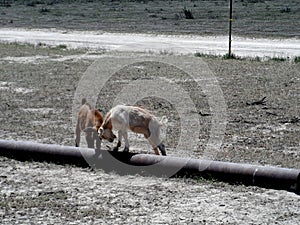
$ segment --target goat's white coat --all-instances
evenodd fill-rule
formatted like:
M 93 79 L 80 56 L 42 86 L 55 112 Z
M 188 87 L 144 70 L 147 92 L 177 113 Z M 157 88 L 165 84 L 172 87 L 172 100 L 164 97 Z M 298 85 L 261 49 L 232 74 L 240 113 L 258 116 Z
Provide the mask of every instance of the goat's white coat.
M 99 130 L 99 133 L 101 137 L 112 140 L 112 134 L 111 129 L 118 130 L 118 144 L 115 148 L 116 151 L 121 145 L 122 138 L 124 137 L 125 141 L 125 151 L 129 151 L 128 130 L 132 130 L 132 132 L 144 134 L 144 136 L 149 142 L 153 148 L 156 154 L 159 154 L 157 147 L 165 154 L 164 147 L 160 139 L 160 127 L 161 125 L 157 119 L 148 111 L 142 108 L 135 106 L 118 105 L 113 108 L 110 111 L 107 115 L 102 125 Z M 110 120 L 112 128 L 108 128 L 107 125 Z

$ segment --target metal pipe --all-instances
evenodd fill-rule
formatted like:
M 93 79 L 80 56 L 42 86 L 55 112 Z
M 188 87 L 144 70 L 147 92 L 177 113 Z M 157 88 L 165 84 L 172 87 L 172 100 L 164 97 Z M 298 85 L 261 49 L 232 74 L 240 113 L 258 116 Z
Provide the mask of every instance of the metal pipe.
M 114 171 L 120 174 L 134 174 L 162 176 L 181 176 L 210 178 L 233 183 L 239 183 L 247 185 L 253 185 L 267 188 L 287 190 L 300 193 L 300 169 L 294 169 L 274 167 L 259 166 L 255 165 L 216 161 L 195 159 L 184 158 L 168 156 L 160 156 L 149 154 L 139 154 L 123 152 L 115 152 L 103 150 L 97 150 L 86 148 L 78 148 L 69 146 L 65 146 L 44 144 L 39 144 L 31 142 L 0 140 L 0 155 L 3 156 L 23 161 L 26 160 L 44 161 L 62 164 L 74 164 L 78 166 L 100 168 L 106 171 Z

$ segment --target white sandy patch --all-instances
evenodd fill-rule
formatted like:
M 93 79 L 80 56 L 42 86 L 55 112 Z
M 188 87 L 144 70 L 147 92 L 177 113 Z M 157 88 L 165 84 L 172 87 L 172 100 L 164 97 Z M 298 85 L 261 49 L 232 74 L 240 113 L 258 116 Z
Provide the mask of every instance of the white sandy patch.
M 268 133 L 273 133 L 287 131 L 292 131 L 290 127 L 288 125 L 290 124 L 288 123 L 284 124 L 274 125 L 268 125 L 262 124 L 254 126 L 248 129 L 251 131 L 257 132 L 255 131 L 259 130 L 263 133 L 265 134 Z
M 45 60 L 49 58 L 49 56 L 45 56 L 37 55 L 35 56 L 19 57 L 5 57 L 0 60 L 15 62 L 20 63 L 36 63 L 42 60 Z
M 21 110 L 27 113 L 44 114 L 42 115 L 49 114 L 55 114 L 53 113 L 58 114 L 60 113 L 64 110 L 62 109 L 46 108 L 21 108 Z
M 26 94 L 34 92 L 34 89 L 25 88 L 21 87 L 16 87 L 14 82 L 12 82 L 0 81 L 0 90 L 5 91 L 9 91 L 13 92 L 18 93 Z
M 35 90 L 31 89 L 24 88 L 18 87 L 17 87 L 13 89 L 14 92 L 19 93 L 25 94 L 30 93 L 31 93 Z
M 50 61 L 58 62 L 69 61 L 88 60 L 94 60 L 104 56 L 100 55 L 102 54 L 92 54 L 86 53 L 88 54 L 79 54 L 64 56 L 62 55 L 46 56 L 39 55 L 22 57 L 5 57 L 1 58 L 1 60 L 10 62 L 28 64 L 26 63 L 38 64 L 42 63 L 46 63 Z

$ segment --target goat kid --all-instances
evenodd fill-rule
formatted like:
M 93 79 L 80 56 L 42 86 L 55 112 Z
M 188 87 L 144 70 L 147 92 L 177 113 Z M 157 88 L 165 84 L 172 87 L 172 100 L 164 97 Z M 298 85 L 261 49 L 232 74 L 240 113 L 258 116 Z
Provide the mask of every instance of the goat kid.
M 111 142 L 113 142 L 116 137 L 111 130 L 115 129 L 118 130 L 118 141 L 117 145 L 112 149 L 117 152 L 121 144 L 122 138 L 126 139 L 125 140 L 125 146 L 124 151 L 129 151 L 128 130 L 130 130 L 135 133 L 143 134 L 150 144 L 154 150 L 155 154 L 159 155 L 158 148 L 162 155 L 166 155 L 166 151 L 164 145 L 160 139 L 160 128 L 161 124 L 150 112 L 140 107 L 134 106 L 117 105 L 108 112 L 104 119 L 104 122 L 98 130 L 99 137 L 102 139 L 105 139 Z
M 78 116 L 78 118 L 76 128 L 76 133 L 75 146 L 79 148 L 80 142 L 80 137 L 81 131 L 84 131 L 88 148 L 94 148 L 94 144 L 96 140 L 96 148 L 100 150 L 101 144 L 101 140 L 98 136 L 98 135 L 93 132 L 88 131 L 86 128 L 91 127 L 93 127 L 93 129 L 98 130 L 103 122 L 103 117 L 102 113 L 98 110 L 97 109 L 93 109 L 89 103 L 88 104 L 85 98 L 82 99 L 82 104 L 79 111 Z

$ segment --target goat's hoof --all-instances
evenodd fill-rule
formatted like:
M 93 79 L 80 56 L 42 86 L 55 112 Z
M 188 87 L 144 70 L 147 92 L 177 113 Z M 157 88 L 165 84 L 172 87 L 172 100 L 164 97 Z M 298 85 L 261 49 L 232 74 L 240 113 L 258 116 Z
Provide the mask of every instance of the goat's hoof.
M 166 155 L 165 145 L 161 143 L 158 147 L 160 151 L 163 156 L 167 156 Z
M 162 150 L 160 150 L 162 155 L 165 156 L 166 156 L 166 150 L 164 149 Z
M 125 152 L 129 152 L 129 148 L 127 147 L 125 147 L 123 151 Z

